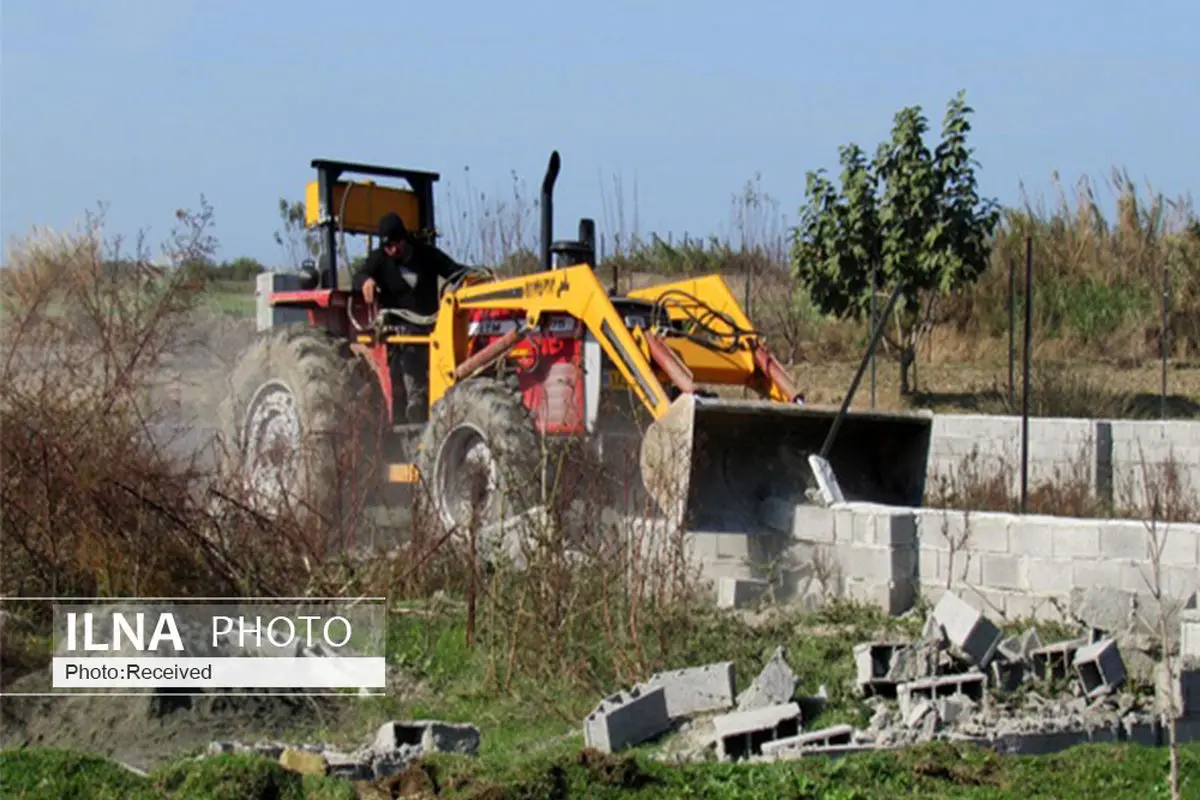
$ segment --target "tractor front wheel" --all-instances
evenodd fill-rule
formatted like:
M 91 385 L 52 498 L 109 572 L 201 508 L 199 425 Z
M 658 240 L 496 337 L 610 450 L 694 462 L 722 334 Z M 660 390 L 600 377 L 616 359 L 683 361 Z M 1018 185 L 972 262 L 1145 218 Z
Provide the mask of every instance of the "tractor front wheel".
M 220 409 L 222 432 L 226 441 L 224 471 L 232 474 L 245 492 L 247 505 L 270 518 L 289 506 L 299 519 L 314 513 L 326 526 L 342 524 L 372 498 L 378 482 L 387 418 L 379 385 L 366 362 L 350 351 L 347 343 L 319 329 L 289 324 L 260 335 L 240 360 L 233 373 L 231 389 Z
M 475 378 L 458 383 L 434 405 L 421 441 L 418 468 L 423 482 L 423 524 L 433 523 L 445 529 L 480 530 L 526 512 L 537 505 L 542 493 L 541 443 L 533 421 L 519 394 L 502 382 L 489 378 Z

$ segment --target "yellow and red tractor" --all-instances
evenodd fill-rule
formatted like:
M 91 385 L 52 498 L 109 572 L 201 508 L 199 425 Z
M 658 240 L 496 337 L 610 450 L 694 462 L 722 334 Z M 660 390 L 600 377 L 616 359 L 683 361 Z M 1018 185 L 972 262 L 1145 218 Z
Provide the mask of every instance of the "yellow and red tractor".
M 426 334 L 402 333 L 396 312 L 366 306 L 361 295 L 339 286 L 339 243 L 346 234 L 372 236 L 383 213 L 397 212 L 415 235 L 436 241 L 433 195 L 436 173 L 324 160 L 311 162 L 317 174 L 307 191 L 307 225 L 320 231 L 320 259 L 300 273 L 260 275 L 258 337 L 236 367 L 222 418 L 236 455 L 233 463 L 265 508 L 289 498 L 334 516 L 350 482 L 368 480 L 386 486 L 419 487 L 442 524 L 490 523 L 544 500 L 548 457 L 557 444 L 583 445 L 616 479 L 651 499 L 656 511 L 695 531 L 759 530 L 773 503 L 805 502 L 815 484 L 808 457 L 822 452 L 847 498 L 910 505 L 921 504 L 931 423 L 928 416 L 809 408 L 720 275 L 691 276 L 620 295 L 604 287 L 596 271 L 595 223 L 581 219 L 577 241 L 554 241 L 552 199 L 561 160 L 553 153 L 542 185 L 540 271 L 508 277 L 475 268 L 443 284 L 437 313 L 423 320 Z M 429 348 L 429 421 L 394 425 L 389 357 L 396 347 Z M 757 399 L 720 397 L 720 387 L 750 389 Z M 307 450 L 299 443 L 315 435 L 323 444 Z M 406 186 L 380 186 L 378 178 L 398 179 Z M 372 180 L 344 181 L 349 173 L 369 175 Z M 831 427 L 837 428 L 836 445 L 826 443 Z

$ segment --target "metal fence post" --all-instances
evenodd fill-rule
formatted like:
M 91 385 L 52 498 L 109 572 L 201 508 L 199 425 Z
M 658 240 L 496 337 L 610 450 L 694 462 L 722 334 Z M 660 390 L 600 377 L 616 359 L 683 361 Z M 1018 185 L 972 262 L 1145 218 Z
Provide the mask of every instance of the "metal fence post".
M 1025 314 L 1024 347 L 1021 461 L 1021 514 L 1028 514 L 1028 485 L 1029 413 L 1031 388 L 1032 288 L 1032 236 L 1026 236 Z

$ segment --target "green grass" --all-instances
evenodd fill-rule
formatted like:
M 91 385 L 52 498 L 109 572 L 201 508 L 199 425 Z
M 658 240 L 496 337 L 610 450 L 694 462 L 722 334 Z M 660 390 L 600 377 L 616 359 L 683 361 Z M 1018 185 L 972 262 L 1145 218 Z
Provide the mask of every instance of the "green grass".
M 673 766 L 657 763 L 643 754 L 612 756 L 581 750 L 539 756 L 517 765 L 491 766 L 462 757 L 439 756 L 426 761 L 442 796 L 464 798 L 622 797 L 659 798 L 703 797 L 724 798 L 833 798 L 841 800 L 865 800 L 901 797 L 993 799 L 1017 797 L 1067 800 L 1163 797 L 1167 795 L 1168 754 L 1165 749 L 1126 745 L 1084 745 L 1050 756 L 1001 756 L 970 745 L 931 744 L 900 751 L 857 754 L 838 759 L 815 758 L 761 765 L 707 763 Z M 352 784 L 335 779 L 296 775 L 263 758 L 231 755 L 173 763 L 143 779 L 108 761 L 61 750 L 23 750 L 0 753 L 0 774 L 5 796 L 30 800 L 70 797 L 82 800 L 177 798 L 253 800 L 259 798 L 330 800 L 356 797 Z M 1195 798 L 1200 791 L 1200 743 L 1181 746 L 1181 796 Z
M 255 283 L 250 281 L 215 280 L 210 283 L 203 297 L 203 307 L 213 312 L 235 317 L 253 317 L 256 312 Z

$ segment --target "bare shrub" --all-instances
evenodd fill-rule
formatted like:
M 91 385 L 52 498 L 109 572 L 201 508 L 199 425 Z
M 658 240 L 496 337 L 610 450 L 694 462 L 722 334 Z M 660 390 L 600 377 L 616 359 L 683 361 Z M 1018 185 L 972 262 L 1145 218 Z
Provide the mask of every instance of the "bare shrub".
M 62 234 L 39 230 L 13 245 L 3 295 L 6 331 L 0 385 L 0 440 L 5 468 L 0 504 L 4 520 L 0 546 L 0 588 L 5 594 L 50 596 L 299 594 L 357 587 L 362 574 L 331 541 L 324 525 L 286 512 L 268 517 L 254 511 L 241 488 L 202 468 L 198 453 L 172 453 L 179 422 L 155 404 L 152 389 L 167 358 L 180 344 L 202 290 L 186 270 L 154 268 L 143 240 L 127 255 L 118 241 L 103 240 L 103 215 L 90 215 L 78 231 Z M 198 212 L 179 211 L 177 228 L 164 249 L 171 265 L 183 264 L 213 252 L 212 211 L 204 202 Z

